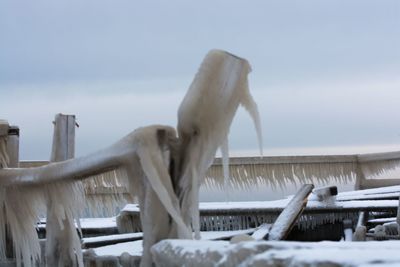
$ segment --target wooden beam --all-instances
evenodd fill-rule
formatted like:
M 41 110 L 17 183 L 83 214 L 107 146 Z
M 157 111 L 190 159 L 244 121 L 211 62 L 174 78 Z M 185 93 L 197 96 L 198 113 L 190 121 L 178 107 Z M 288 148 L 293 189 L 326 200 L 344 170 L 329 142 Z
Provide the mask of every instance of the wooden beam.
M 286 238 L 290 232 L 294 225 L 297 219 L 302 213 L 307 204 L 307 199 L 309 195 L 312 191 L 315 185 L 310 184 L 306 184 L 301 188 L 291 200 L 287 206 L 282 212 L 276 220 L 270 230 L 268 236 L 268 240 L 282 240 Z

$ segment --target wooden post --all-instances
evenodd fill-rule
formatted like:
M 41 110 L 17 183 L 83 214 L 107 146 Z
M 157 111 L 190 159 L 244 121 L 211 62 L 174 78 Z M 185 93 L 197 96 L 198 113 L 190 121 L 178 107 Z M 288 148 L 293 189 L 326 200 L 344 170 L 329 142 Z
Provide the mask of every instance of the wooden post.
M 366 179 L 363 171 L 361 167 L 361 163 L 357 162 L 356 173 L 356 177 L 355 188 L 353 189 L 357 190 L 361 190 L 364 189 L 364 184 Z
M 19 128 L 16 126 L 10 126 L 8 132 L 7 149 L 9 160 L 9 162 L 8 167 L 13 168 L 18 168 L 19 166 Z
M 287 237 L 294 225 L 298 218 L 302 213 L 307 204 L 307 199 L 309 195 L 312 191 L 315 185 L 310 184 L 306 184 L 301 188 L 291 200 L 285 209 L 281 213 L 276 220 L 270 230 L 268 234 L 268 240 L 283 240 Z
M 73 242 L 73 235 L 76 235 L 76 232 L 70 232 L 70 228 L 75 229 L 75 227 L 67 227 L 68 220 L 63 220 L 64 227 L 62 229 L 55 213 L 57 207 L 53 207 L 54 204 L 50 199 L 47 204 L 46 239 L 46 244 L 45 248 L 46 252 L 46 266 L 58 266 L 62 251 L 59 251 L 64 247 L 69 247 L 68 242 Z M 74 115 L 69 115 L 57 114 L 54 122 L 54 130 L 52 150 L 50 161 L 53 162 L 63 161 L 74 157 L 75 145 L 75 126 L 76 124 Z M 63 259 L 71 262 L 63 262 L 67 265 L 72 264 L 76 259 Z
M 3 151 L 0 151 L 0 158 L 4 159 L 0 161 L 0 168 L 5 167 L 10 167 L 12 168 L 19 167 L 19 128 L 15 126 L 9 126 L 8 122 L 4 120 L 0 120 L 0 141 L 3 144 L 0 144 L 0 149 Z M 1 225 L 2 230 L 5 237 L 6 242 L 5 247 L 5 255 L 1 255 L 9 259 L 14 259 L 13 241 L 8 230 L 8 226 L 6 223 L 7 219 L 1 221 L 3 221 L 5 225 Z M 0 209 L 1 216 L 7 217 L 4 210 L 3 211 L 4 206 L 1 206 Z M 1 161 L 4 161 L 2 165 Z
M 73 158 L 75 153 L 75 126 L 76 124 L 74 115 L 69 115 L 57 114 L 55 118 L 54 125 L 53 143 L 52 148 L 52 152 L 50 160 L 51 162 L 55 162 L 62 161 Z
M 8 166 L 9 161 L 7 147 L 7 143 L 9 126 L 8 122 L 5 120 L 0 120 L 0 168 L 4 168 Z

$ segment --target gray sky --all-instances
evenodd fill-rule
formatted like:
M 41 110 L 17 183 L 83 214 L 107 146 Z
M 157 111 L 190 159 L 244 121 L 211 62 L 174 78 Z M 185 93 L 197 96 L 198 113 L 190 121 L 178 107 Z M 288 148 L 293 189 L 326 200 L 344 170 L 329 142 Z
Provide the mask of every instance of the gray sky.
M 311 148 L 319 153 L 327 152 L 326 147 L 340 147 L 335 152 L 345 151 L 364 152 L 365 148 L 387 150 L 400 149 L 400 126 L 398 118 L 400 111 L 400 1 L 375 0 L 281 1 L 159 1 L 79 1 L 0 1 L 0 117 L 21 128 L 21 159 L 49 159 L 52 133 L 52 119 L 57 112 L 76 114 L 81 127 L 77 131 L 77 154 L 82 155 L 108 145 L 138 127 L 156 123 L 175 125 L 177 108 L 207 51 L 213 48 L 224 49 L 248 59 L 254 70 L 249 76 L 251 90 L 259 106 L 262 119 L 266 154 L 283 153 L 294 154 Z M 250 118 L 241 110 L 232 125 L 230 139 L 231 151 L 253 151 L 258 148 Z

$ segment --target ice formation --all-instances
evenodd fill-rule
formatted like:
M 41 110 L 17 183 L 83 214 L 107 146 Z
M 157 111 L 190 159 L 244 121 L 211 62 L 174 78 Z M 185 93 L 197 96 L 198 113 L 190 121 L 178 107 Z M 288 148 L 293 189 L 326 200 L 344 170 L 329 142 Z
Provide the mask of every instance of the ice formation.
M 145 234 L 144 239 L 144 258 L 151 257 L 146 252 L 146 248 L 163 238 L 169 237 L 174 238 L 191 238 L 190 231 L 182 220 L 178 199 L 173 190 L 172 180 L 169 175 L 168 166 L 169 142 L 176 142 L 176 134 L 174 128 L 157 125 L 138 129 L 115 144 L 101 151 L 87 156 L 49 164 L 44 166 L 24 169 L 20 168 L 15 169 L 7 168 L 0 171 L 0 187 L 6 191 L 4 203 L 8 222 L 11 227 L 17 254 L 21 252 L 24 266 L 32 266 L 39 259 L 40 251 L 37 235 L 35 229 L 35 224 L 38 220 L 39 209 L 45 201 L 38 192 L 42 192 L 42 187 L 57 182 L 69 183 L 83 179 L 114 169 L 124 168 L 129 176 L 129 187 L 133 195 L 139 195 L 140 206 L 147 207 L 142 209 L 142 225 L 144 220 L 148 230 L 144 230 Z M 19 214 L 24 214 L 25 220 L 18 220 Z M 153 220 L 152 216 L 163 216 Z M 170 221 L 170 215 L 174 224 L 173 226 Z M 168 236 L 164 236 L 167 231 Z M 3 240 L 6 236 L 1 236 Z
M 178 110 L 178 132 L 181 143 L 180 159 L 181 157 L 178 191 L 185 223 L 195 230 L 196 238 L 199 238 L 199 219 L 198 200 L 199 186 L 204 181 L 207 171 L 214 159 L 217 149 L 221 148 L 225 166 L 228 164 L 228 157 L 227 138 L 232 120 L 239 105 L 243 105 L 248 111 L 252 117 L 256 126 L 260 149 L 262 150 L 261 126 L 257 107 L 249 92 L 247 76 L 252 69 L 246 60 L 220 50 L 212 50 L 206 56 Z M 229 174 L 226 167 L 225 168 L 225 180 Z
M 338 156 L 297 156 L 293 157 L 264 157 L 260 159 L 256 158 L 252 159 L 252 162 L 247 162 L 240 158 L 230 159 L 229 171 L 231 183 L 234 188 L 240 189 L 256 185 L 267 185 L 273 187 L 285 188 L 289 184 L 299 184 L 319 182 L 330 183 L 334 182 L 347 183 L 355 179 L 356 176 L 357 162 L 356 156 L 342 156 L 338 161 Z M 224 177 L 224 173 L 220 166 L 221 162 L 217 161 L 208 171 L 206 175 L 205 186 L 211 188 L 224 187 L 224 181 L 220 178 Z
M 112 217 L 128 203 L 133 203 L 135 198 L 129 193 L 128 186 L 128 176 L 124 168 L 120 168 L 113 170 L 107 172 L 92 176 L 82 182 L 85 193 L 85 209 L 83 213 L 84 217 Z
M 75 227 L 75 220 L 79 223 L 80 214 L 82 210 L 82 203 L 85 203 L 83 186 L 81 181 L 71 181 L 67 182 L 56 182 L 45 185 L 45 193 L 47 209 L 46 224 L 46 266 L 76 266 L 83 267 L 83 261 L 80 238 Z M 75 116 L 69 115 L 57 114 L 54 123 L 54 130 L 52 152 L 50 162 L 56 162 L 74 158 L 75 124 Z
M 62 260 L 72 258 L 79 254 L 77 240 L 71 233 L 74 228 L 73 220 L 76 216 L 79 197 L 72 201 L 66 198 L 71 195 L 83 195 L 82 191 L 94 190 L 100 185 L 106 188 L 116 184 L 122 187 L 128 187 L 128 192 L 138 197 L 141 211 L 141 220 L 144 234 L 142 266 L 149 266 L 153 260 L 149 248 L 161 239 L 170 238 L 191 238 L 193 228 L 198 239 L 200 224 L 198 201 L 199 186 L 204 180 L 218 148 L 222 151 L 224 167 L 222 177 L 239 177 L 234 182 L 238 186 L 266 181 L 274 185 L 282 186 L 295 180 L 306 180 L 313 176 L 322 179 L 334 176 L 345 180 L 357 173 L 358 163 L 362 164 L 364 172 L 377 173 L 388 167 L 392 168 L 398 164 L 399 154 L 381 155 L 351 156 L 344 161 L 340 160 L 332 162 L 327 159 L 318 162 L 308 159 L 304 162 L 289 161 L 283 162 L 272 161 L 265 164 L 256 164 L 248 169 L 238 166 L 228 168 L 228 135 L 230 126 L 237 109 L 241 105 L 249 112 L 255 124 L 261 151 L 262 149 L 260 120 L 256 105 L 249 92 L 247 76 L 251 69 L 249 64 L 246 60 L 220 50 L 212 50 L 206 56 L 178 111 L 178 137 L 173 127 L 157 125 L 140 128 L 109 147 L 84 157 L 65 160 L 34 168 L 7 168 L 8 157 L 7 150 L 7 134 L 3 134 L 5 127 L 0 123 L 0 183 L 0 210 L 4 210 L 5 216 L 0 216 L 0 256 L 5 257 L 5 223 L 9 226 L 13 239 L 18 267 L 22 264 L 26 267 L 34 266 L 40 259 L 40 248 L 36 232 L 35 225 L 46 203 L 51 214 L 49 222 L 49 242 L 64 242 L 68 245 L 59 250 Z M 246 216 L 222 216 L 205 218 L 203 222 L 209 228 L 218 227 L 222 230 L 225 225 L 251 227 L 254 220 L 265 222 L 272 221 L 272 216 L 265 218 L 261 215 L 252 217 Z M 316 219 L 302 215 L 298 222 L 305 227 L 320 221 L 336 221 L 337 217 L 351 217 L 353 214 L 328 214 Z M 85 188 L 79 183 L 83 179 L 92 179 L 92 184 Z M 69 236 L 52 236 L 52 232 L 63 233 Z M 81 259 L 77 258 L 77 265 L 81 265 Z M 20 220 L 20 215 L 24 215 L 24 220 Z

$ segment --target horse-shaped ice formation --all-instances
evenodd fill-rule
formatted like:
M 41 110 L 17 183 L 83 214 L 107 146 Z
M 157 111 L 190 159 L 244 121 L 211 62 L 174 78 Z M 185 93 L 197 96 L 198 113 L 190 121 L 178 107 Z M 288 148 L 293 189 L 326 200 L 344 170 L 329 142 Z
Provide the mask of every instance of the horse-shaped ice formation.
M 0 218 L 0 257 L 5 257 L 5 223 L 11 231 L 18 267 L 22 262 L 25 267 L 33 266 L 40 261 L 40 249 L 35 227 L 39 212 L 39 206 L 61 195 L 66 196 L 61 192 L 67 188 L 73 199 L 73 194 L 81 194 L 79 187 L 67 186 L 86 178 L 112 170 L 119 170 L 126 175 L 130 193 L 138 196 L 144 237 L 143 244 L 144 248 L 141 266 L 150 266 L 152 262 L 150 247 L 157 242 L 166 238 L 193 238 L 192 230 L 199 239 L 199 217 L 198 202 L 199 186 L 205 178 L 205 173 L 212 163 L 218 148 L 222 151 L 224 162 L 228 164 L 228 135 L 230 126 L 239 105 L 243 105 L 254 120 L 261 151 L 261 127 L 257 107 L 249 92 L 247 76 L 251 69 L 249 64 L 246 60 L 220 50 L 212 50 L 206 56 L 178 111 L 178 122 L 177 133 L 173 127 L 157 125 L 140 128 L 109 147 L 87 156 L 51 163 L 42 167 L 28 168 L 7 168 L 7 156 L 4 147 L 6 136 L 0 137 L 0 174 L 0 209 L 5 211 Z M 52 237 L 59 245 L 58 252 L 62 258 L 76 266 L 83 266 L 81 252 L 71 247 L 75 242 L 66 242 L 67 237 L 63 235 Z M 74 225 L 73 216 L 66 215 L 79 207 L 70 206 L 59 212 L 60 229 L 69 225 Z M 225 166 L 225 179 L 230 175 Z M 62 244 L 68 244 L 66 249 Z

